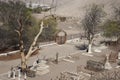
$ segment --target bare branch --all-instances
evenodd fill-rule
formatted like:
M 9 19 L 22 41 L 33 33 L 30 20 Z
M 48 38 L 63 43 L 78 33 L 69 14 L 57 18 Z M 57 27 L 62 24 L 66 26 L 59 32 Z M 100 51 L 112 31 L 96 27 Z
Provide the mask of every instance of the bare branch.
M 17 32 L 20 37 L 20 32 L 17 30 L 14 31 Z
M 44 27 L 43 26 L 43 20 L 41 23 L 39 32 L 35 37 L 32 44 L 31 45 L 28 52 L 26 56 L 26 61 L 31 55 L 33 51 L 34 53 L 34 50 L 33 49 L 36 44 L 38 38 L 42 32 Z

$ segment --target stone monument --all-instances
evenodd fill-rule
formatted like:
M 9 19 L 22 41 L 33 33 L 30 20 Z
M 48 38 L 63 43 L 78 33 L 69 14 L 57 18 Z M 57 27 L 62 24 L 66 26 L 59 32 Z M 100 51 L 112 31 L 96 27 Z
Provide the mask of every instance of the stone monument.
M 21 69 L 18 69 L 18 80 L 21 80 Z
M 38 75 L 43 75 L 48 73 L 49 71 L 49 67 L 46 63 L 46 61 L 42 60 L 40 61 L 38 62 L 40 63 L 35 63 L 35 61 L 33 67 L 30 69 L 37 72 L 35 73 Z
M 40 61 L 42 62 L 38 63 L 38 65 L 36 69 L 36 74 L 41 75 L 47 74 L 49 71 L 49 67 L 46 63 L 46 61 Z
M 16 71 L 17 70 L 13 67 L 12 66 L 9 74 L 8 72 L 8 78 L 15 79 Z
M 106 60 L 105 65 L 105 69 L 109 70 L 113 68 L 112 67 L 110 63 L 109 62 L 109 54 L 106 54 Z
M 60 30 L 56 33 L 55 38 L 55 42 L 60 45 L 62 44 L 66 44 L 65 43 L 67 39 L 67 34 L 64 30 Z

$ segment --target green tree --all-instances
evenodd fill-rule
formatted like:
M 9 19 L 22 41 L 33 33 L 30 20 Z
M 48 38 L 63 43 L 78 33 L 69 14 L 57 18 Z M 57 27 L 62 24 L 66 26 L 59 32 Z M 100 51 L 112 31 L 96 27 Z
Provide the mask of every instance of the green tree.
M 34 26 L 31 15 L 31 11 L 30 13 L 29 9 L 27 9 L 24 3 L 17 1 L 11 1 L 5 2 L 1 1 L 0 4 L 0 22 L 4 23 L 3 24 L 1 27 L 1 29 L 6 29 L 4 30 L 9 31 L 9 37 L 8 35 L 6 36 L 9 40 L 8 36 L 12 42 L 13 38 L 16 38 L 17 41 L 16 41 L 19 46 L 21 57 L 21 64 L 22 70 L 26 69 L 27 67 L 27 61 L 28 59 L 31 55 L 36 49 L 35 47 L 37 40 L 39 36 L 42 32 L 43 28 L 43 21 L 40 26 L 42 28 L 38 29 L 38 33 L 36 34 L 31 42 L 31 44 L 29 48 L 28 49 L 27 54 L 25 54 L 24 50 L 26 49 L 24 45 L 26 44 L 24 43 L 30 42 L 25 39 L 29 39 L 28 38 L 26 34 L 27 30 L 32 27 L 33 28 L 32 26 Z M 15 36 L 12 35 L 16 34 L 15 35 Z M 15 33 L 17 32 L 18 34 Z
M 38 49 L 36 46 L 37 41 L 39 37 L 42 33 L 44 26 L 48 26 L 47 28 L 56 26 L 56 23 L 55 18 L 51 19 L 53 18 L 48 18 L 44 20 L 41 20 L 40 24 L 37 24 L 34 18 L 32 18 L 30 10 L 27 8 L 26 7 L 24 3 L 17 1 L 11 1 L 5 2 L 1 1 L 0 4 L 0 22 L 3 23 L 0 28 L 1 31 L 0 36 L 1 37 L 3 36 L 1 35 L 4 30 L 8 33 L 2 37 L 7 37 L 6 40 L 9 39 L 11 41 L 13 41 L 15 37 L 16 44 L 19 44 L 19 46 L 21 57 L 21 64 L 22 70 L 26 69 L 27 67 L 27 62 L 32 53 Z M 49 29 L 51 31 L 49 35 L 47 36 L 49 37 L 52 33 L 52 37 L 55 30 Z M 49 33 L 44 32 L 46 35 Z M 25 50 L 27 49 L 26 53 L 25 53 L 24 49 Z M 26 47 L 28 44 L 29 46 L 26 48 Z M 42 23 L 44 22 L 45 24 Z M 17 32 L 18 34 L 15 33 Z M 55 27 L 54 29 L 56 29 Z M 6 42 L 8 42 L 7 40 Z M 1 43 L 0 45 L 2 45 Z
M 104 36 L 107 37 L 111 38 L 114 37 L 114 38 L 117 37 L 115 38 L 120 39 L 120 6 L 116 5 L 118 6 L 113 7 L 113 11 L 114 13 L 112 15 L 112 19 L 110 19 L 106 20 L 106 21 L 103 26 Z
M 31 11 L 30 13 L 29 9 L 27 9 L 24 3 L 17 1 L 7 1 L 9 2 L 0 1 L 0 22 L 4 24 L 0 27 L 0 29 L 8 33 L 7 35 L 1 34 L 4 36 L 4 40 L 6 37 L 6 41 L 8 39 L 9 41 L 7 42 L 9 43 L 4 45 L 9 45 L 9 47 L 13 45 L 17 45 L 18 44 L 18 40 L 16 32 L 13 30 L 15 30 L 19 28 L 18 26 L 19 26 L 18 20 L 21 20 L 22 25 L 26 28 L 30 26 L 32 26 L 33 23 L 32 22 L 31 17 L 32 19 L 31 15 Z M 23 35 L 23 38 L 26 39 L 25 42 L 26 43 L 28 39 L 27 39 L 26 35 Z M 24 30 L 25 32 L 25 29 Z
M 55 34 L 57 30 L 57 19 L 56 21 L 55 17 L 49 16 L 47 18 L 43 20 L 44 24 L 44 26 L 46 26 L 43 30 L 41 35 L 38 39 L 39 43 L 40 42 L 53 41 L 54 39 Z M 34 26 L 28 28 L 26 32 L 26 35 L 30 37 L 28 37 L 29 42 L 33 40 L 35 35 L 38 33 L 39 28 L 39 24 L 40 24 L 42 20 L 38 21 L 40 22 L 36 22 Z M 34 21 L 35 21 L 35 20 L 34 19 Z M 32 33 L 32 34 L 31 35 L 31 33 Z
M 120 26 L 118 22 L 116 21 L 109 20 L 107 21 L 106 21 L 103 27 L 104 35 L 106 37 L 110 37 L 108 38 L 114 37 L 119 38 L 120 36 L 119 37 L 120 33 Z
M 50 41 L 54 40 L 54 37 L 57 30 L 57 21 L 55 17 L 53 16 L 49 16 L 48 18 L 44 20 L 44 26 L 46 26 L 46 29 L 45 27 L 39 39 L 41 41 Z

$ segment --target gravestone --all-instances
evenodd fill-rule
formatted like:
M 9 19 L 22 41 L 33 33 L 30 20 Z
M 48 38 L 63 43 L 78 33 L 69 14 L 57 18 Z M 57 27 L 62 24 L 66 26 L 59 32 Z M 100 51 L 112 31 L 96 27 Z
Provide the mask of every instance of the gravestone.
M 35 77 L 36 76 L 36 72 L 32 70 L 28 69 L 27 70 L 26 75 L 29 77 Z
M 104 70 L 104 64 L 103 63 L 91 60 L 89 60 L 88 59 L 86 68 L 90 70 L 96 71 L 100 71 Z
M 13 67 L 12 66 L 9 74 L 8 72 L 8 77 L 12 79 L 15 79 L 16 71 L 17 70 Z
M 18 80 L 22 80 L 20 79 L 21 77 L 21 69 L 18 69 Z
M 112 67 L 110 63 L 109 62 L 109 54 L 106 54 L 106 60 L 105 65 L 105 69 L 109 70 L 113 68 Z

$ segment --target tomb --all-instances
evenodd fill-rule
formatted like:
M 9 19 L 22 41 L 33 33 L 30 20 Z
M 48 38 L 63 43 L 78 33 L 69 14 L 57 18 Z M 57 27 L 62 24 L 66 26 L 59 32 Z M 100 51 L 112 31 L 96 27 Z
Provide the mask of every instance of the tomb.
M 35 71 L 37 75 L 43 75 L 48 73 L 49 71 L 49 67 L 46 63 L 46 61 L 42 60 L 41 61 L 37 63 L 37 60 L 35 64 L 35 61 L 32 68 L 31 66 L 31 70 Z
M 97 62 L 92 60 L 88 60 L 87 63 L 87 64 L 86 68 L 90 70 L 96 71 L 100 71 L 104 70 L 104 64 L 100 62 Z

